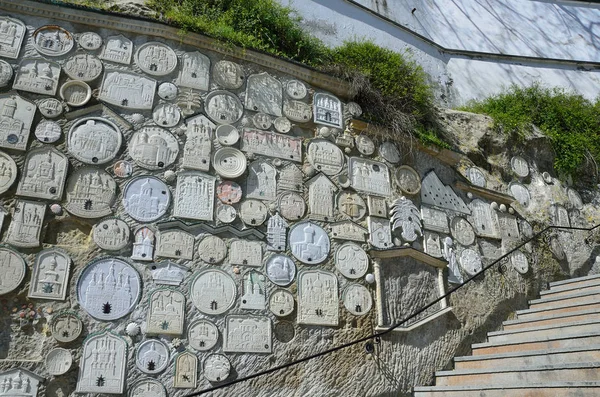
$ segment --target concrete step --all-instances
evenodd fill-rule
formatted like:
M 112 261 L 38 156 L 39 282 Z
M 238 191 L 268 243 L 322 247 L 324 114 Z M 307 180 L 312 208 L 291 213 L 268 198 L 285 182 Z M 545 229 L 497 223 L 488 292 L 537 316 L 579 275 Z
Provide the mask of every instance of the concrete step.
M 582 334 L 572 335 L 563 333 L 551 336 L 545 340 L 537 340 L 535 339 L 528 341 L 489 342 L 474 344 L 472 345 L 473 355 L 475 356 L 493 354 L 498 354 L 523 351 L 530 351 L 551 349 L 574 348 L 588 346 L 596 344 L 600 344 L 600 330 L 586 334 Z
M 517 317 L 519 319 L 531 319 L 544 317 L 552 315 L 557 315 L 584 310 L 600 309 L 600 302 L 595 302 L 591 303 L 576 303 L 570 304 L 566 306 L 559 306 L 551 308 L 545 308 L 529 309 L 516 311 Z
M 600 278 L 599 278 L 588 281 L 589 284 L 581 285 L 571 285 L 569 284 L 542 291 L 540 291 L 540 297 L 544 298 L 547 297 L 563 296 L 576 291 L 584 292 L 585 291 L 596 290 L 600 291 Z
M 567 364 L 581 362 L 600 362 L 600 344 L 574 348 L 552 349 L 525 352 L 521 351 L 501 354 L 481 355 L 474 356 L 456 357 L 454 360 L 456 370 L 513 368 L 524 366 L 531 366 L 554 365 L 562 363 Z
M 488 333 L 488 342 L 501 342 L 512 341 L 516 342 L 538 340 L 545 340 L 558 334 L 566 333 L 571 335 L 584 334 L 590 333 L 596 331 L 600 331 L 600 320 L 596 321 L 581 320 L 569 323 L 557 324 L 551 324 L 527 329 L 507 330 L 491 332 Z
M 600 296 L 597 292 L 593 291 L 581 292 L 577 292 L 564 296 L 544 298 L 530 301 L 529 302 L 530 309 L 542 309 L 540 308 L 550 309 L 568 306 L 575 303 L 582 304 L 600 302 Z
M 572 286 L 579 285 L 579 286 L 586 285 L 590 285 L 587 283 L 593 282 L 598 279 L 600 279 L 600 274 L 594 274 L 596 275 L 591 275 L 575 278 L 568 279 L 549 283 L 550 289 L 561 288 L 568 285 Z
M 525 386 L 502 385 L 498 386 L 436 386 L 416 387 L 413 389 L 415 397 L 596 397 L 600 396 L 600 382 L 562 382 L 558 383 L 532 384 Z
M 543 326 L 553 324 L 569 323 L 571 322 L 584 320 L 595 321 L 600 320 L 600 309 L 592 309 L 590 310 L 582 310 L 565 313 L 551 314 L 547 316 L 538 318 L 510 320 L 503 322 L 503 330 L 527 329 L 532 327 Z
M 580 363 L 564 364 L 545 366 L 524 366 L 507 369 L 489 369 L 442 371 L 436 372 L 436 386 L 495 385 L 517 385 L 526 386 L 532 384 L 567 382 L 585 382 L 587 381 L 600 382 L 600 362 L 593 362 L 589 363 Z

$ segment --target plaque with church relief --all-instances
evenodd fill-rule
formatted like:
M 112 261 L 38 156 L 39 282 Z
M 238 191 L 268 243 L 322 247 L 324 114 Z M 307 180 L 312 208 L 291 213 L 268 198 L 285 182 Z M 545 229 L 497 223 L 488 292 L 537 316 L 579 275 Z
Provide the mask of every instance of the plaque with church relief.
M 472 225 L 463 217 L 454 217 L 451 222 L 451 228 L 450 226 L 452 237 L 460 244 L 466 246 L 473 244 L 475 241 L 475 232 Z
M 342 129 L 343 127 L 342 105 L 339 99 L 332 95 L 324 93 L 315 93 L 313 98 L 314 118 L 315 123 L 338 128 Z
M 69 153 L 78 160 L 87 164 L 104 164 L 114 159 L 120 150 L 122 141 L 122 135 L 118 127 L 113 123 L 105 118 L 95 117 L 90 117 L 77 120 L 70 128 L 68 136 L 68 147 Z
M 367 221 L 369 229 L 369 242 L 373 247 L 381 249 L 385 249 L 392 248 L 393 244 L 391 234 L 391 228 L 390 223 L 388 219 L 370 216 L 367 217 Z
M 160 231 L 158 235 L 158 240 L 156 252 L 156 255 L 161 257 L 191 260 L 193 259 L 194 245 L 195 241 L 193 235 L 182 230 L 177 229 L 173 230 L 168 230 Z
M 421 212 L 424 228 L 428 230 L 431 230 L 447 234 L 451 233 L 450 232 L 447 216 L 445 212 L 426 206 L 421 206 Z
M 5 16 L 0 16 L 0 43 L 3 43 L 0 47 L 0 57 L 14 59 L 18 58 L 21 46 L 26 34 L 26 27 L 24 23 L 19 20 Z
M 156 380 L 152 379 L 144 379 L 135 383 L 129 387 L 129 397 L 168 397 L 166 390 L 162 383 Z
M 142 222 L 152 222 L 162 217 L 167 211 L 171 201 L 169 189 L 166 184 L 156 177 L 148 176 L 142 176 L 133 179 L 127 184 L 123 190 L 123 203 L 126 213 L 135 220 Z
M 131 259 L 141 261 L 152 261 L 154 256 L 155 234 L 152 229 L 144 226 L 137 229 L 134 233 L 134 239 L 133 248 L 132 252 Z
M 218 91 L 213 91 L 206 97 L 205 104 L 205 111 L 209 118 L 216 123 L 221 124 L 234 124 L 243 116 L 243 107 L 238 97 L 230 92 L 217 90 Z
M 36 137 L 40 142 L 47 143 L 53 143 L 59 140 L 62 135 L 62 131 L 61 127 L 58 123 L 54 121 L 44 120 L 39 123 L 36 127 L 34 133 Z
M 471 183 L 472 184 L 476 186 L 485 188 L 487 183 L 484 173 L 478 168 L 476 167 L 469 167 L 466 171 L 466 176 L 467 178 Z
M 197 52 L 188 52 L 183 54 L 181 60 L 181 66 L 177 81 L 178 86 L 201 90 L 202 91 L 209 91 L 210 65 L 210 60 L 207 56 L 196 51 Z
M 278 80 L 266 73 L 250 75 L 247 80 L 246 95 L 245 105 L 247 109 L 257 112 L 261 112 L 275 116 L 282 116 L 282 108 L 283 92 L 282 85 Z
M 348 172 L 352 187 L 358 191 L 379 196 L 386 197 L 391 196 L 391 187 L 388 168 L 384 163 L 374 161 L 355 157 L 350 157 L 348 165 Z
M 70 268 L 71 260 L 67 253 L 57 247 L 43 250 L 38 253 L 33 267 L 28 297 L 33 298 L 55 300 L 64 301 L 66 297 Z
M 287 244 L 287 230 L 288 224 L 283 217 L 282 217 L 277 213 L 270 217 L 267 227 L 267 249 L 271 251 L 285 251 Z
M 366 287 L 360 284 L 349 284 L 342 293 L 342 301 L 346 309 L 352 314 L 356 316 L 361 316 L 367 314 L 371 309 L 373 304 L 373 300 L 369 291 Z
M 295 100 L 286 100 L 283 104 L 283 112 L 286 117 L 293 121 L 301 123 L 305 123 L 311 121 L 312 117 L 312 111 L 311 106 L 303 102 Z
M 149 306 L 147 317 L 147 328 L 146 332 L 149 334 L 174 335 L 182 335 L 184 330 L 185 308 L 185 296 L 180 292 L 172 289 L 162 288 L 150 293 Z
M 223 351 L 233 353 L 272 353 L 272 333 L 271 320 L 265 316 L 255 316 L 231 315 L 226 317 L 225 324 Z
M 83 324 L 79 317 L 73 312 L 63 311 L 53 316 L 53 317 L 50 323 L 50 331 L 53 337 L 60 343 L 69 343 L 74 341 L 81 335 L 83 328 Z
M 6 247 L 0 247 L 0 270 L 2 277 L 0 280 L 0 296 L 11 292 L 18 288 L 24 279 L 27 267 L 26 263 L 22 256 L 18 252 Z
M 153 375 L 162 372 L 168 366 L 170 357 L 169 356 L 169 349 L 167 345 L 160 341 L 155 339 L 150 339 L 141 343 L 138 347 L 136 353 L 136 359 L 135 361 L 136 365 L 142 372 Z
M 162 103 L 154 108 L 153 113 L 153 119 L 156 124 L 162 127 L 173 127 L 177 125 L 181 119 L 181 115 L 179 109 L 176 105 L 168 103 Z
M 181 352 L 175 358 L 175 374 L 173 380 L 173 388 L 196 388 L 197 384 L 198 360 L 197 356 L 188 351 Z
M 363 218 L 366 214 L 367 206 L 364 200 L 357 194 L 353 192 L 345 190 L 338 194 L 337 199 L 337 205 L 340 212 L 354 221 L 358 221 Z M 387 215 L 384 212 L 382 215 L 383 216 Z
M 336 175 L 342 171 L 345 163 L 345 158 L 343 153 L 337 145 L 325 139 L 314 139 L 309 144 L 307 152 L 307 158 L 312 166 L 317 170 L 322 172 L 327 175 Z
M 189 345 L 193 348 L 199 351 L 206 351 L 212 349 L 218 343 L 219 337 L 219 332 L 217 327 L 210 321 L 205 319 L 201 319 L 193 322 L 189 325 L 187 334 Z
M 15 90 L 20 90 L 45 95 L 54 96 L 57 91 L 61 68 L 59 64 L 54 62 L 41 59 L 34 59 L 28 58 L 22 60 L 18 67 L 16 75 L 14 79 L 12 88 Z
M 151 170 L 158 170 L 169 166 L 174 162 L 178 155 L 179 151 L 179 145 L 177 139 L 168 131 L 162 128 L 156 127 L 145 127 L 135 133 L 132 137 L 129 143 L 129 153 L 133 160 L 141 167 Z
M 517 250 L 512 254 L 510 258 L 511 264 L 515 270 L 519 273 L 523 275 L 527 273 L 529 269 L 529 266 L 527 256 L 520 251 Z
M 210 175 L 194 171 L 186 171 L 178 173 L 177 183 L 174 201 L 175 205 L 173 213 L 174 217 L 199 220 L 207 220 L 212 221 L 214 214 L 214 204 L 215 182 L 216 178 Z
M 328 178 L 323 174 L 320 173 L 305 183 L 308 188 L 309 217 L 313 219 L 328 221 L 333 221 L 335 213 L 335 200 L 334 196 L 338 189 L 336 185 Z
M 250 310 L 263 310 L 266 308 L 266 304 L 265 275 L 253 270 L 245 273 L 243 277 L 242 288 L 242 295 L 240 298 L 240 308 Z
M 61 27 L 54 25 L 47 25 L 41 27 L 34 31 L 32 38 L 34 48 L 41 54 L 51 56 L 62 56 L 69 52 L 74 47 L 74 40 L 71 33 Z
M 212 268 L 198 272 L 190 285 L 190 296 L 195 307 L 204 314 L 213 315 L 223 314 L 234 306 L 236 300 L 237 290 L 236 284 L 233 278 L 224 271 L 219 269 Z
M 289 80 L 285 85 L 285 91 L 287 95 L 291 98 L 296 100 L 300 100 L 305 98 L 308 92 L 308 90 L 305 84 L 298 80 Z
M 213 80 L 220 86 L 227 89 L 236 89 L 241 87 L 245 81 L 245 75 L 243 69 L 239 64 L 225 60 L 221 60 L 216 63 L 213 68 Z
M 168 46 L 162 43 L 156 42 L 147 42 L 139 47 L 135 55 L 135 62 L 140 69 L 146 73 L 155 76 L 164 76 L 173 72 L 177 67 L 177 56 L 173 50 Z
M 90 54 L 77 54 L 67 60 L 63 67 L 64 70 L 67 75 L 74 80 L 78 80 L 86 82 L 90 82 L 96 79 L 102 74 L 103 68 L 102 62 L 95 56 Z
M 92 91 L 90 87 L 87 83 L 81 81 L 75 80 L 71 80 L 64 83 L 61 87 L 59 92 L 61 97 L 66 103 L 68 105 L 72 107 L 78 107 L 83 106 L 91 99 L 92 95 Z
M 66 189 L 67 197 L 67 201 L 65 205 L 65 209 L 74 215 L 84 218 L 97 218 L 111 214 L 116 194 L 116 183 L 110 175 L 104 171 L 99 169 L 84 167 L 76 170 L 69 178 Z
M 27 145 L 32 124 L 36 109 L 36 105 L 32 102 L 26 100 L 15 94 L 8 94 L 4 95 L 0 95 L 0 147 L 18 150 L 26 150 Z
M 290 228 L 289 235 L 289 243 L 293 256 L 304 264 L 318 264 L 326 260 L 329 255 L 330 249 L 330 240 L 325 230 L 313 222 L 302 222 L 296 224 Z
M 470 204 L 474 221 L 473 224 L 476 234 L 481 237 L 496 238 L 500 238 L 499 234 L 496 215 L 489 204 L 479 199 L 474 199 Z
M 466 214 L 471 214 L 470 210 L 463 200 L 463 199 L 459 197 L 449 185 L 444 185 L 435 172 L 436 171 L 431 171 L 422 179 L 421 198 L 422 204 L 426 204 L 440 208 L 460 212 Z
M 296 267 L 293 260 L 286 255 L 277 254 L 270 256 L 266 263 L 266 273 L 270 281 L 279 286 L 287 286 L 293 282 L 296 272 Z
M 555 204 L 550 207 L 550 212 L 552 223 L 555 226 L 566 227 L 570 227 L 570 221 L 568 211 L 561 204 Z
M 57 118 L 63 113 L 64 109 L 62 103 L 58 99 L 52 98 L 46 98 L 37 102 L 37 106 L 43 116 L 49 118 Z M 50 139 L 47 141 L 43 139 L 40 139 L 41 141 L 46 142 L 52 142 Z M 59 136 L 55 141 L 61 137 Z
M 62 348 L 54 348 L 46 355 L 45 364 L 49 374 L 56 376 L 64 374 L 68 372 L 71 367 L 73 362 L 73 358 L 70 351 L 66 349 Z
M 276 199 L 277 192 L 276 183 L 277 170 L 268 162 L 259 160 L 259 161 L 252 162 L 248 168 L 248 176 L 246 180 L 246 197 L 251 198 L 269 201 L 272 201 Z
M 260 242 L 256 241 L 235 240 L 231 242 L 229 250 L 230 251 L 229 258 L 230 265 L 240 265 L 254 267 L 262 267 L 262 246 Z
M 297 322 L 301 324 L 314 325 L 335 326 L 339 325 L 339 312 L 338 281 L 336 275 L 330 272 L 320 270 L 302 271 L 298 278 L 298 305 Z
M 161 285 L 170 285 L 177 286 L 181 284 L 186 277 L 188 272 L 190 271 L 186 266 L 180 265 L 170 261 L 166 261 L 161 263 L 151 265 L 151 271 L 152 277 L 155 283 Z
M 229 376 L 231 369 L 231 364 L 228 358 L 221 354 L 210 354 L 204 361 L 204 374 L 205 378 L 211 382 L 220 382 L 226 380 Z
M 0 59 L 0 87 L 7 87 L 14 74 L 12 66 L 9 63 L 5 61 Z
M 154 98 L 157 84 L 155 80 L 132 73 L 122 71 L 110 70 L 105 70 L 102 83 L 98 95 L 98 99 L 107 103 L 127 109 L 151 110 L 153 107 Z
M 375 150 L 375 145 L 372 139 L 367 136 L 368 135 L 361 134 L 355 138 L 355 145 L 359 152 L 364 155 L 369 156 L 373 154 Z
M 369 258 L 365 251 L 358 245 L 354 243 L 348 242 L 338 247 L 335 254 L 335 265 L 337 270 L 345 277 L 351 279 L 357 279 L 363 277 L 367 272 L 369 264 Z
M 332 237 L 335 239 L 347 240 L 361 242 L 365 242 L 368 231 L 367 229 L 351 221 L 347 220 L 330 224 L 329 229 Z
M 5 242 L 17 247 L 28 248 L 38 247 L 40 244 L 40 238 L 43 225 L 46 208 L 46 204 L 32 201 L 20 200 L 16 200 L 13 211 L 12 219 L 5 237 Z
M 77 40 L 80 46 L 85 49 L 89 51 L 94 51 L 100 49 L 103 43 L 102 37 L 98 34 L 94 32 L 85 32 L 81 34 Z
M 76 393 L 122 394 L 125 389 L 128 349 L 126 341 L 119 336 L 107 330 L 91 335 L 86 339 L 83 347 L 83 351 L 79 365 L 79 375 L 77 383 Z
M 441 240 L 439 235 L 436 233 L 425 231 L 424 234 L 424 251 L 429 255 L 434 257 L 439 258 L 443 257 Z
M 229 224 L 235 221 L 237 217 L 237 211 L 234 206 L 222 204 L 217 206 L 216 213 L 216 219 L 220 222 L 225 224 Z
M 385 198 L 376 196 L 368 195 L 367 198 L 367 203 L 370 216 L 371 215 L 381 217 L 387 217 L 387 203 Z
M 279 317 L 284 317 L 290 315 L 294 311 L 295 305 L 295 301 L 293 295 L 288 291 L 284 289 L 278 289 L 272 292 L 269 299 L 269 308 L 271 312 L 275 315 Z
M 516 217 L 506 213 L 498 212 L 496 213 L 501 237 L 504 239 L 509 239 L 516 240 L 520 238 L 518 223 Z
M 0 194 L 6 192 L 12 185 L 15 181 L 17 177 L 17 166 L 15 162 L 10 155 L 0 151 Z
M 215 124 L 202 115 L 186 120 L 186 141 L 184 145 L 182 165 L 185 168 L 203 171 L 208 171 L 210 167 L 213 133 L 215 128 Z
M 396 169 L 395 173 L 395 177 L 396 183 L 401 190 L 406 194 L 415 195 L 419 193 L 421 189 L 421 184 L 420 177 L 417 171 L 411 167 L 406 165 L 404 165 Z
M 279 197 L 278 203 L 279 213 L 286 219 L 290 221 L 296 221 L 304 217 L 306 210 L 306 204 L 303 198 L 299 194 L 292 192 L 283 192 Z
M 157 93 L 160 98 L 168 101 L 175 100 L 177 97 L 179 92 L 178 87 L 174 84 L 170 82 L 163 82 L 158 85 Z
M 297 162 L 302 162 L 302 138 L 298 137 L 292 137 L 265 131 L 250 129 L 244 129 L 240 148 L 244 152 L 289 160 Z
M 246 225 L 251 226 L 260 226 L 265 222 L 268 215 L 268 209 L 266 205 L 258 200 L 252 199 L 248 199 L 241 202 L 240 209 L 240 218 Z
M 198 250 L 199 258 L 203 261 L 210 264 L 216 264 L 222 262 L 225 258 L 227 254 L 227 245 L 224 240 L 216 236 L 210 235 L 201 240 L 198 246 Z
M 509 185 L 509 189 L 511 194 L 523 207 L 527 207 L 531 201 L 531 197 L 529 191 L 527 187 L 519 183 L 515 182 L 511 182 Z
M 291 122 L 286 117 L 282 116 L 277 118 L 273 121 L 273 125 L 276 131 L 285 134 L 289 132 L 291 130 L 292 126 Z
M 295 164 L 291 163 L 282 168 L 279 172 L 279 177 L 278 181 L 277 186 L 278 191 L 288 191 L 303 192 L 303 174 L 301 170 Z

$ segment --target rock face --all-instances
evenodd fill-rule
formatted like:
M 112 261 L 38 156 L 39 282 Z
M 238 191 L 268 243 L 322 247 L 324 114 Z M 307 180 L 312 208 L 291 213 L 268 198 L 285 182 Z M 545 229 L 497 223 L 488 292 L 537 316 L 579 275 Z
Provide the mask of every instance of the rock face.
M 269 57 L 228 57 L 218 48 L 182 44 L 175 35 L 147 22 L 126 27 L 127 19 L 13 0 L 0 5 L 0 39 L 9 46 L 0 47 L 0 77 L 5 77 L 0 98 L 0 186 L 2 190 L 0 268 L 0 396 L 19 391 L 27 395 L 62 396 L 84 393 L 182 396 L 277 367 L 390 328 L 464 280 L 549 225 L 586 228 L 599 220 L 596 191 L 577 191 L 555 178 L 548 143 L 537 133 L 518 145 L 492 131 L 490 118 L 447 110 L 441 113 L 448 132 L 454 136 L 462 154 L 443 155 L 426 147 L 416 151 L 357 128 L 350 116 L 361 109 L 317 87 L 327 78 L 289 64 L 287 75 Z M 556 230 L 521 247 L 521 252 L 436 304 L 368 345 L 362 342 L 273 373 L 219 389 L 212 395 L 315 396 L 336 394 L 370 396 L 402 395 L 431 381 L 434 373 L 521 307 L 551 279 L 598 271 L 596 236 L 580 230 Z M 93 17 L 102 29 L 85 24 Z

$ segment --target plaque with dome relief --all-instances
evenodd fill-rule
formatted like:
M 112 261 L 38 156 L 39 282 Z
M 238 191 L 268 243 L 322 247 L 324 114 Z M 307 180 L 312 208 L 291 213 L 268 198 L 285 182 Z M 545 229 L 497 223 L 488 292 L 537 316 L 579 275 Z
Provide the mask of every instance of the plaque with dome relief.
M 149 170 L 157 170 L 165 168 L 171 165 L 176 159 L 179 152 L 179 145 L 176 138 L 172 134 L 166 130 L 158 127 L 145 127 L 134 134 L 131 139 L 129 145 L 129 154 L 138 165 Z
M 209 269 L 198 272 L 190 285 L 190 296 L 194 305 L 201 312 L 205 314 L 214 315 L 222 314 L 232 308 L 236 300 L 237 288 L 234 279 L 221 269 Z
M 133 179 L 126 185 L 123 191 L 123 203 L 126 213 L 135 220 L 142 222 L 151 222 L 156 220 L 163 216 L 167 211 L 169 207 L 171 199 L 169 189 L 166 184 L 156 177 L 148 176 L 142 176 Z
M 315 223 L 311 222 L 300 222 L 290 228 L 289 235 L 289 243 L 293 255 L 304 264 L 317 264 L 322 262 L 328 257 L 330 250 L 330 241 L 326 231 Z
M 35 114 L 36 106 L 33 102 L 28 101 L 16 94 L 0 95 L 0 147 L 18 150 L 25 150 L 29 139 L 30 131 Z
M 67 201 L 65 205 L 65 209 L 72 214 L 84 218 L 97 218 L 111 214 L 116 194 L 116 184 L 113 178 L 109 174 L 102 170 L 89 167 L 85 167 L 79 169 L 69 177 L 66 190 L 67 194 Z
M 117 251 L 123 249 L 129 244 L 130 236 L 130 228 L 123 220 L 116 218 L 106 218 L 97 223 L 93 228 L 93 240 L 100 248 L 111 251 Z
M 35 93 L 39 94 L 52 96 L 56 94 L 58 88 L 58 84 L 61 71 L 61 67 L 58 63 L 37 59 L 23 59 L 20 64 L 13 83 L 13 89 Z
M 68 167 L 68 161 L 66 156 L 52 147 L 44 147 L 38 149 L 30 150 L 27 155 L 17 190 L 17 195 L 44 199 L 61 200 Z
M 76 121 L 72 126 L 69 131 L 67 144 L 69 152 L 75 158 L 87 164 L 104 164 L 114 159 L 119 151 L 122 143 L 122 135 L 118 127 L 113 123 L 105 118 L 95 117 L 88 117 Z

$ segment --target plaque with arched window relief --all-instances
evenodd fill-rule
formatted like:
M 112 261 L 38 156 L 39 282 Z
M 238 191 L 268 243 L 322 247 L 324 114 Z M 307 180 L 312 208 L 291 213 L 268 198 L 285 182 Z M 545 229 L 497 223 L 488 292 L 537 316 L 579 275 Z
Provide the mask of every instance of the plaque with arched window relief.
M 156 42 L 148 42 L 139 47 L 135 55 L 135 62 L 140 69 L 146 73 L 156 76 L 164 76 L 174 71 L 177 67 L 177 56 L 173 50 L 168 46 L 162 43 Z
M 296 193 L 292 192 L 284 192 L 279 196 L 278 205 L 279 211 L 282 216 L 286 219 L 290 221 L 296 221 L 304 217 L 306 210 L 306 204 L 302 196 Z
M 342 293 L 342 300 L 345 307 L 350 313 L 357 316 L 361 316 L 367 314 L 371 310 L 373 302 L 371 294 L 367 288 L 360 284 L 349 284 Z
M 219 337 L 219 331 L 216 325 L 210 321 L 205 319 L 201 319 L 193 322 L 189 325 L 187 334 L 189 345 L 193 348 L 199 351 L 206 351 L 211 349 L 218 343 Z
M 84 393 L 121 394 L 124 392 L 127 363 L 127 344 L 124 339 L 109 331 L 104 331 L 99 333 L 90 335 L 85 341 L 79 367 L 80 367 L 76 393 Z
M 243 277 L 242 290 L 242 295 L 240 298 L 240 308 L 250 310 L 264 310 L 266 305 L 265 276 L 257 271 L 252 270 L 245 273 Z
M 335 254 L 335 264 L 336 268 L 341 274 L 350 279 L 357 279 L 363 277 L 367 272 L 369 263 L 369 259 L 365 251 L 358 245 L 354 243 L 348 242 L 338 247 Z
M 56 94 L 58 87 L 59 78 L 61 73 L 61 68 L 59 64 L 54 62 L 48 61 L 41 59 L 33 59 L 30 58 L 22 60 L 18 67 L 16 75 L 14 79 L 12 89 L 24 91 L 40 94 L 52 96 Z
M 326 93 L 315 93 L 313 98 L 314 114 L 314 119 L 315 123 L 340 128 L 340 130 L 343 126 L 342 104 L 340 100 L 334 96 Z
M 0 271 L 2 275 L 0 279 L 0 296 L 14 291 L 21 284 L 25 276 L 26 270 L 26 265 L 25 261 L 21 255 L 11 249 L 3 247 L 0 247 Z
M 133 160 L 140 166 L 150 170 L 156 170 L 165 168 L 172 164 L 175 160 L 179 152 L 179 145 L 176 138 L 172 134 L 166 130 L 158 127 L 145 127 L 133 135 L 129 143 L 129 153 Z
M 209 269 L 197 273 L 190 285 L 190 294 L 192 301 L 198 310 L 204 314 L 213 315 L 222 314 L 232 308 L 235 303 L 237 293 L 236 290 L 236 284 L 232 277 L 220 269 Z
M 23 40 L 26 34 L 26 27 L 24 23 L 17 19 L 3 16 L 4 17 L 0 17 L 0 26 L 2 27 L 0 30 L 0 41 L 2 44 L 0 47 L 0 56 L 3 57 L 17 60 Z
M 175 375 L 173 379 L 173 388 L 196 388 L 197 384 L 198 359 L 197 356 L 188 351 L 184 351 L 175 357 Z
M 225 324 L 223 352 L 242 353 L 272 353 L 272 333 L 271 320 L 265 316 L 255 316 L 231 315 L 226 317 Z
M 134 219 L 143 222 L 151 222 L 157 220 L 165 214 L 169 207 L 171 199 L 169 189 L 166 184 L 159 179 L 151 176 L 142 176 L 131 180 L 125 187 L 123 191 L 123 203 L 126 213 Z
M 184 330 L 185 308 L 185 296 L 180 292 L 172 289 L 162 288 L 151 293 L 149 299 L 149 307 L 147 317 L 147 334 L 182 335 Z
M 106 70 L 103 79 L 98 95 L 98 99 L 117 106 L 128 109 L 132 109 L 149 110 L 153 108 L 153 105 L 157 82 L 152 79 L 132 73 L 122 71 Z
M 90 117 L 77 120 L 72 126 L 69 131 L 68 140 L 68 149 L 70 154 L 77 159 L 87 164 L 104 164 L 114 159 L 120 149 L 122 141 L 122 135 L 118 127 L 113 123 L 105 118 L 95 117 Z
M 339 322 L 339 312 L 338 281 L 336 276 L 330 272 L 320 270 L 302 271 L 298 277 L 298 304 L 297 323 L 302 324 L 332 326 L 337 326 Z
M 209 171 L 211 158 L 213 133 L 216 125 L 203 115 L 200 115 L 186 120 L 186 140 L 184 146 L 182 164 L 183 168 L 205 171 Z
M 497 218 L 490 205 L 487 203 L 479 199 L 474 199 L 470 204 L 473 216 L 473 225 L 477 235 L 483 237 L 496 238 L 500 237 L 498 229 Z
M 35 103 L 26 100 L 15 94 L 11 95 L 0 95 L 0 147 L 18 150 L 24 150 L 26 149 L 32 124 L 36 109 Z
M 154 256 L 155 234 L 151 228 L 143 226 L 145 227 L 139 227 L 134 233 L 134 239 L 133 248 L 132 252 L 131 259 L 141 261 L 152 261 Z
M 138 347 L 136 353 L 136 359 L 135 361 L 136 365 L 142 372 L 153 375 L 162 372 L 168 366 L 170 359 L 168 346 L 159 340 L 154 339 L 150 339 L 141 343 Z
M 55 148 L 46 146 L 38 149 L 30 150 L 27 155 L 17 190 L 17 195 L 42 199 L 59 200 L 62 198 L 64 185 L 66 180 L 67 171 L 69 163 L 66 156 Z
M 111 214 L 116 194 L 116 184 L 112 177 L 104 171 L 99 169 L 89 167 L 80 168 L 71 175 L 67 184 L 67 202 L 65 206 L 66 210 L 73 214 L 85 218 L 97 218 Z
M 55 300 L 64 301 L 66 298 L 71 260 L 67 253 L 57 247 L 43 250 L 38 253 L 33 267 L 28 297 L 33 298 Z

